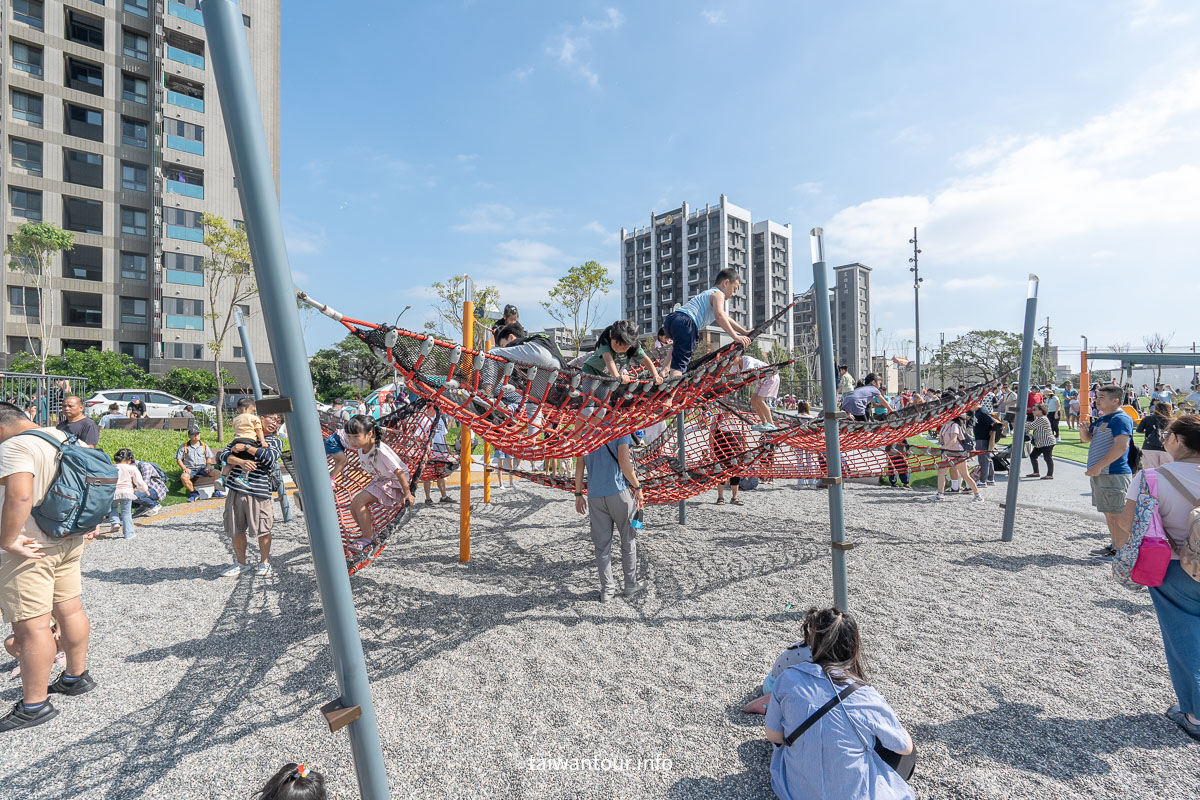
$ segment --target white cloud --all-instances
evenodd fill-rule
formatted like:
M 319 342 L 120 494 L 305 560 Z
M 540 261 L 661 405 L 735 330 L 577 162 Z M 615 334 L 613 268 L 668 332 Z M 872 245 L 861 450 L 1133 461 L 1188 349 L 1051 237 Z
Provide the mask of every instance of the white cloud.
M 795 191 L 801 194 L 814 195 L 821 193 L 822 189 L 822 184 L 818 182 L 805 182 L 795 186 Z
M 479 154 L 458 154 L 455 158 L 456 161 L 463 170 L 468 172 L 473 171 L 479 158 Z
M 1012 278 L 1005 278 L 995 275 L 982 275 L 966 278 L 952 278 L 944 281 L 940 284 L 948 291 L 954 292 L 966 290 L 977 291 L 1007 288 L 1023 285 L 1024 281 Z
M 520 68 L 513 70 L 510 74 L 516 81 L 524 81 L 526 80 L 535 73 L 535 68 L 531 66 L 532 67 Z
M 1007 259 L 1056 243 L 1142 228 L 1200 224 L 1200 169 L 1194 161 L 1200 147 L 1196 124 L 1200 113 L 1200 74 L 1200 70 L 1182 76 L 1169 86 L 1144 94 L 1061 135 L 1034 135 L 975 148 L 957 157 L 954 163 L 967 169 L 931 194 L 876 198 L 836 213 L 826 230 L 857 258 L 868 263 L 897 261 L 915 225 L 920 227 L 922 242 L 936 242 L 939 258 L 949 263 L 966 259 Z
M 454 230 L 471 233 L 517 233 L 528 235 L 544 233 L 553 229 L 551 223 L 555 213 L 548 211 L 532 212 L 520 215 L 507 205 L 499 203 L 479 204 L 461 212 L 464 222 L 454 226 Z
M 1192 13 L 1183 11 L 1164 10 L 1164 3 L 1160 0 L 1133 0 L 1133 11 L 1130 21 L 1130 29 L 1149 28 L 1166 28 L 1186 23 L 1192 19 Z M 1170 2 L 1165 5 L 1175 5 Z
M 321 252 L 327 243 L 325 232 L 321 226 L 299 220 L 291 217 L 284 217 L 284 232 L 287 249 L 290 256 L 303 255 L 311 255 Z
M 603 242 L 608 245 L 614 245 L 618 243 L 619 239 L 619 232 L 608 230 L 604 225 L 597 221 L 591 221 L 583 226 L 582 230 L 598 234 L 603 237 Z
M 701 15 L 709 24 L 718 25 L 726 23 L 726 16 L 724 10 L 701 10 Z
M 579 25 L 567 25 L 557 34 L 550 39 L 545 48 L 547 53 L 555 58 L 560 66 L 580 76 L 593 88 L 599 88 L 599 75 L 592 67 L 586 56 L 591 46 L 592 33 L 618 30 L 624 24 L 624 17 L 618 9 L 609 7 L 600 19 L 594 20 L 585 18 Z

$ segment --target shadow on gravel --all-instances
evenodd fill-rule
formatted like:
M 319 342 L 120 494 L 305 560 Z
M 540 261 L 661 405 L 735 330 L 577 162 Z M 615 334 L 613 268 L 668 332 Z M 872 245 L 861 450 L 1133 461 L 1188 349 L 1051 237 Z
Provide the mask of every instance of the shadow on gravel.
M 1081 776 L 1107 775 L 1113 768 L 1103 757 L 1127 748 L 1136 748 L 1148 752 L 1171 748 L 1191 747 L 1195 744 L 1161 714 L 1147 713 L 1122 715 L 1099 720 L 1041 716 L 1043 706 L 1006 701 L 997 687 L 986 687 L 998 702 L 998 707 L 939 724 L 914 724 L 911 729 L 915 741 L 938 739 L 956 756 L 987 759 L 1023 770 L 1066 781 L 1075 781 Z
M 1138 604 L 1125 599 L 1115 598 L 1106 598 L 1106 599 L 1093 602 L 1096 607 L 1114 609 L 1131 616 L 1139 614 L 1153 614 L 1154 610 L 1152 604 Z
M 173 656 L 193 662 L 178 674 L 178 682 L 158 699 L 145 706 L 128 708 L 128 714 L 86 739 L 50 752 L 20 772 L 0 777 L 6 797 L 75 797 L 87 794 L 109 800 L 127 800 L 157 796 L 153 784 L 180 761 L 223 743 L 234 743 L 305 714 L 316 714 L 315 707 L 326 698 L 317 693 L 330 668 L 313 662 L 327 659 L 327 645 L 312 581 L 286 575 L 287 564 L 307 558 L 307 548 L 296 547 L 272 560 L 286 572 L 283 577 L 230 580 L 230 595 L 208 636 L 132 655 L 130 662 L 151 662 Z M 252 701 L 264 687 L 270 687 L 274 697 L 290 699 L 267 707 Z M 266 593 L 279 594 L 279 605 L 293 612 L 282 616 L 264 608 Z M 116 574 L 129 571 L 136 580 L 138 570 L 112 570 L 106 579 L 125 579 Z M 119 681 L 121 676 L 114 673 L 106 680 Z
M 720 778 L 702 777 L 681 779 L 669 787 L 666 797 L 675 800 L 693 800 L 697 798 L 712 798 L 716 800 L 741 800 L 748 797 L 771 797 L 769 766 L 772 754 L 772 747 L 765 738 L 754 741 L 744 742 L 736 749 L 746 771 Z
M 990 553 L 981 553 L 951 564 L 959 566 L 974 567 L 986 567 L 1003 571 L 1018 572 L 1030 567 L 1046 568 L 1060 566 L 1077 566 L 1086 565 L 1095 566 L 1101 563 L 1092 558 L 1073 558 L 1054 553 L 1019 555 L 1001 555 Z
M 90 570 L 86 576 L 89 580 L 94 579 L 110 583 L 147 585 L 172 581 L 202 579 L 218 579 L 223 570 L 227 568 L 228 562 L 217 565 L 199 565 L 157 568 L 153 569 L 141 567 L 115 569 L 105 572 Z

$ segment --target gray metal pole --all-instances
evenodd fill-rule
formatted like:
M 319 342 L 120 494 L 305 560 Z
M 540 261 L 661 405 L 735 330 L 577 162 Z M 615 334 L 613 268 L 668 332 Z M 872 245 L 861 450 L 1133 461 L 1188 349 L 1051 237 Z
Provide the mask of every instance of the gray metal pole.
M 920 284 L 924 281 L 919 276 L 919 255 L 921 251 L 918 247 L 917 227 L 914 227 L 914 234 L 910 242 L 913 246 L 913 256 L 908 260 L 914 265 L 909 269 L 913 274 L 914 282 L 915 345 L 915 352 L 914 356 L 916 373 L 916 383 L 915 392 L 920 393 L 922 389 L 920 330 L 919 305 L 919 292 Z
M 845 416 L 838 404 L 836 367 L 834 357 L 832 323 L 827 299 L 829 291 L 823 241 L 823 229 L 815 228 L 810 232 L 820 354 L 822 401 L 825 424 L 827 478 L 823 479 L 829 490 L 829 511 L 832 547 L 832 569 L 835 607 L 844 612 L 849 610 L 844 519 L 844 510 L 839 429 L 839 419 Z
M 1037 301 L 1039 280 L 1036 275 L 1030 274 L 1029 279 L 1019 378 L 1017 406 L 1010 457 L 1003 527 L 1002 541 L 1009 542 L 1013 539 L 1018 490 L 1022 468 L 1022 456 L 1026 418 L 1025 414 L 1020 413 L 1021 406 L 1028 403 L 1031 379 L 1033 347 L 1035 334 Z M 1081 390 L 1081 396 L 1086 403 L 1086 394 Z
M 685 412 L 681 411 L 676 414 L 677 443 L 679 463 L 679 468 L 682 475 L 686 470 L 685 435 Z M 678 521 L 681 526 L 686 525 L 687 521 L 686 501 L 682 498 L 678 504 Z
M 359 706 L 362 716 L 347 725 L 360 793 L 363 800 L 387 800 L 389 792 L 378 729 L 332 492 L 327 487 L 327 465 L 287 254 L 275 186 L 240 8 L 233 0 L 202 0 L 202 9 L 212 62 L 246 222 L 262 308 L 282 394 L 291 400 L 293 410 L 288 421 L 291 448 L 302 485 L 310 488 L 305 505 L 305 518 L 330 644 L 335 675 L 343 707 Z
M 253 391 L 255 398 L 259 400 L 263 399 L 263 394 L 253 353 L 247 329 L 240 311 L 235 311 L 235 317 L 246 363 L 247 365 Z

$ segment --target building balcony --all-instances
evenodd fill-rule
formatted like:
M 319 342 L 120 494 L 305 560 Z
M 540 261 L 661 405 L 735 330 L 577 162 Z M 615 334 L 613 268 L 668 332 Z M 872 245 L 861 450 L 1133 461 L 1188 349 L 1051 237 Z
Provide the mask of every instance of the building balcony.
M 204 278 L 203 273 L 199 273 L 172 269 L 165 270 L 167 283 L 195 286 L 204 286 Z
M 202 13 L 181 3 L 172 1 L 167 3 L 167 14 L 203 27 L 204 22 Z
M 202 70 L 205 69 L 205 61 L 204 57 L 171 45 L 167 45 L 166 50 L 167 59 Z
M 204 331 L 204 318 L 200 316 L 166 315 L 166 322 L 165 327 L 170 329 L 185 330 L 193 330 Z
M 167 103 L 203 113 L 205 109 L 204 99 L 194 97 L 178 92 L 167 90 Z
M 169 238 L 202 243 L 204 238 L 202 229 L 176 225 L 165 225 L 166 237 Z
M 166 183 L 167 192 L 181 195 L 198 199 L 204 199 L 204 187 L 200 185 L 173 180 L 167 180 Z
M 204 155 L 204 143 L 179 136 L 171 135 L 167 135 L 166 139 L 167 147 L 173 149 L 197 155 Z

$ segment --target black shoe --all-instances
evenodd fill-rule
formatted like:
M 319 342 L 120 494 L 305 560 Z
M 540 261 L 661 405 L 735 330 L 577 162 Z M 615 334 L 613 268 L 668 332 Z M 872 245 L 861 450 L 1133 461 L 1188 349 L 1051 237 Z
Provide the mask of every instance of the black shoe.
M 69 683 L 65 682 L 65 672 L 53 683 L 48 688 L 48 692 L 61 694 L 69 696 L 75 696 L 83 694 L 97 687 L 97 682 L 92 678 L 86 669 L 76 681 Z
M 633 597 L 641 593 L 647 589 L 649 584 L 647 580 L 641 580 L 632 585 L 627 585 L 624 590 L 624 596 L 628 598 Z
M 0 732 L 24 729 L 36 726 L 53 719 L 59 713 L 48 700 L 36 711 L 25 710 L 23 700 L 18 700 L 11 711 L 0 719 Z

